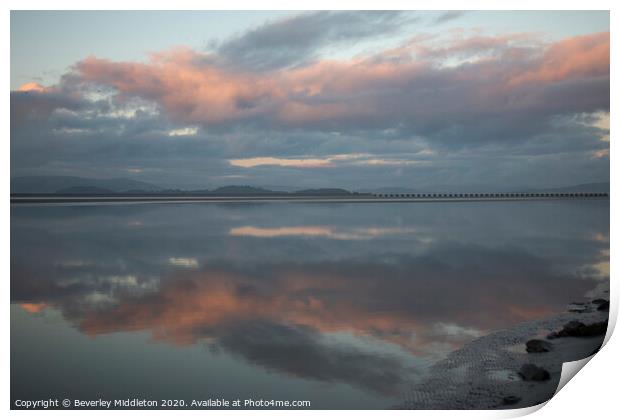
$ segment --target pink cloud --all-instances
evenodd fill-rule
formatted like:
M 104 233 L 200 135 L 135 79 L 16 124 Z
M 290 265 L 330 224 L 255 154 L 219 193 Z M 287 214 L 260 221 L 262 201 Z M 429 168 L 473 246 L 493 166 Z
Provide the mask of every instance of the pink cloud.
M 313 158 L 285 158 L 287 159 L 271 157 L 255 157 L 253 158 L 231 159 L 229 163 L 234 166 L 248 168 L 267 165 L 270 166 L 296 167 L 297 168 L 319 168 L 331 166 L 331 160 L 326 158 L 325 159 Z
M 517 109 L 529 109 L 535 113 L 542 109 L 550 115 L 571 111 L 565 102 L 546 95 L 543 91 L 524 95 L 522 91 L 536 85 L 546 87 L 565 81 L 588 83 L 596 79 L 605 87 L 609 77 L 609 32 L 565 39 L 548 45 L 534 42 L 529 35 L 517 34 L 510 36 L 486 37 L 478 36 L 453 40 L 447 45 L 428 45 L 433 39 L 422 39 L 399 50 L 392 50 L 370 57 L 338 61 L 321 61 L 301 67 L 261 73 L 218 66 L 216 56 L 181 48 L 153 54 L 147 63 L 117 62 L 91 57 L 76 64 L 77 73 L 83 81 L 110 86 L 118 91 L 119 98 L 136 96 L 156 102 L 168 116 L 182 123 L 208 125 L 236 124 L 250 121 L 277 126 L 302 127 L 315 125 L 328 128 L 354 125 L 435 124 L 440 112 L 445 119 L 457 122 L 500 112 L 513 112 Z M 608 106 L 608 98 L 594 97 L 584 102 L 582 112 L 588 112 Z M 446 68 L 443 63 L 448 57 L 470 57 L 466 64 Z M 568 91 L 567 95 L 575 95 L 575 101 L 580 101 L 580 92 Z M 581 88 L 577 83 L 571 89 Z
M 38 83 L 34 82 L 29 82 L 20 86 L 17 90 L 17 91 L 22 92 L 28 92 L 32 91 L 39 92 L 45 92 L 46 88 Z
M 173 117 L 181 120 L 204 123 L 220 122 L 240 118 L 249 113 L 236 106 L 238 100 L 250 100 L 267 93 L 273 94 L 273 88 L 268 81 L 257 79 L 248 74 L 236 74 L 226 73 L 212 66 L 201 65 L 196 62 L 205 57 L 186 49 L 177 49 L 152 55 L 149 63 L 116 62 L 90 57 L 76 65 L 79 73 L 85 81 L 99 83 L 113 87 L 122 95 L 140 97 L 157 102 L 161 106 Z
M 535 66 L 522 74 L 517 75 L 511 79 L 511 83 L 521 83 L 536 82 L 540 83 L 555 82 L 583 77 L 601 77 L 609 75 L 610 67 L 610 36 L 609 32 L 580 36 L 563 40 L 552 45 L 545 51 L 539 63 Z

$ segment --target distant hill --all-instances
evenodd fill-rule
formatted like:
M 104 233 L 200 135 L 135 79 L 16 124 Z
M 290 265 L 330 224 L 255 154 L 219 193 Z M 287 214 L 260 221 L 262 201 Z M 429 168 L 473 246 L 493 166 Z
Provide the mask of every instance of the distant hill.
M 282 192 L 277 192 L 258 187 L 248 186 L 236 186 L 226 186 L 217 188 L 209 193 L 216 195 L 267 195 L 276 194 L 282 194 Z
M 368 193 L 381 194 L 409 194 L 422 192 L 421 190 L 417 189 L 397 187 L 381 187 L 383 188 L 366 189 L 360 190 Z
M 432 187 L 388 187 L 369 189 L 362 189 L 357 192 L 353 192 L 340 188 L 317 188 L 285 191 L 247 185 L 232 185 L 219 187 L 213 190 L 203 189 L 188 190 L 164 188 L 145 182 L 124 178 L 96 179 L 77 177 L 53 176 L 28 176 L 11 178 L 11 194 L 68 194 L 81 195 L 94 194 L 103 195 L 107 194 L 144 195 L 195 195 L 218 196 L 252 196 L 271 195 L 276 196 L 287 195 L 326 196 L 343 196 L 368 193 L 385 194 L 442 193 L 486 193 L 503 192 L 507 193 L 518 192 L 610 192 L 610 186 L 609 182 L 583 184 L 570 186 L 549 188 L 514 187 L 494 187 L 478 185 L 466 185 L 458 186 L 440 185 Z
M 55 194 L 66 195 L 84 195 L 89 194 L 100 195 L 115 194 L 115 192 L 109 189 L 89 186 L 78 186 L 76 187 L 72 187 L 61 189 L 55 192 Z
M 336 196 L 351 195 L 351 192 L 344 189 L 334 188 L 321 188 L 319 189 L 306 189 L 293 192 L 293 194 L 298 195 L 321 196 Z
M 339 196 L 352 194 L 351 192 L 344 189 L 336 188 L 323 188 L 298 190 L 290 192 L 281 191 L 276 191 L 260 187 L 248 186 L 224 186 L 211 191 L 202 191 L 203 193 L 207 193 L 210 195 L 286 195 L 290 194 L 295 195 L 318 196 Z
M 301 187 L 290 186 L 274 185 L 260 185 L 260 187 L 266 189 L 277 192 L 293 192 L 297 190 Z
M 145 182 L 124 178 L 97 179 L 68 176 L 26 176 L 11 178 L 11 193 L 54 193 L 60 190 L 77 187 L 90 188 L 100 188 L 110 190 L 113 192 L 123 192 L 129 190 L 142 190 L 148 192 L 152 192 L 161 190 L 159 186 Z

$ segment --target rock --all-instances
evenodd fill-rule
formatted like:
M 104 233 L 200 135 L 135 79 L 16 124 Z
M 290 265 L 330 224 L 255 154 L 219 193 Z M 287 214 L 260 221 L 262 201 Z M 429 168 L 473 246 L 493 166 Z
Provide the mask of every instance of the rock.
M 606 302 L 609 302 L 605 299 L 598 298 L 591 301 L 592 304 L 599 305 Z
M 607 321 L 603 321 L 588 325 L 584 325 L 575 331 L 570 334 L 571 336 L 580 337 L 584 337 L 602 335 L 606 334 L 607 326 Z
M 536 339 L 532 339 L 526 342 L 526 351 L 529 353 L 536 353 L 547 352 L 551 351 L 552 347 L 551 343 L 544 340 Z
M 571 321 L 566 324 L 565 324 L 563 328 L 559 333 L 560 336 L 572 336 L 579 335 L 581 330 L 586 327 L 584 326 L 586 325 L 581 322 L 577 321 Z
M 604 302 L 599 304 L 597 308 L 598 311 L 609 311 L 609 301 L 604 301 Z
M 546 337 L 549 339 L 553 339 L 561 337 L 588 337 L 600 335 L 605 335 L 607 328 L 607 321 L 603 321 L 587 325 L 577 321 L 571 321 L 564 326 L 563 329 L 558 332 L 552 332 Z
M 528 381 L 545 381 L 550 379 L 550 375 L 548 371 L 533 364 L 525 364 L 520 368 L 519 374 L 523 380 Z
M 506 405 L 513 405 L 521 401 L 521 398 L 516 396 L 507 396 L 503 398 L 503 404 Z

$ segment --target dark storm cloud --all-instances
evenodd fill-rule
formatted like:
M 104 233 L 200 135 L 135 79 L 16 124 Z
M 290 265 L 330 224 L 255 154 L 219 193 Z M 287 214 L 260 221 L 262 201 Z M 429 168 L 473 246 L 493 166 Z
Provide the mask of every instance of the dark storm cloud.
M 299 64 L 315 59 L 317 53 L 321 48 L 346 43 L 356 43 L 368 38 L 389 35 L 401 31 L 403 25 L 418 20 L 411 12 L 389 11 L 368 11 L 364 12 L 342 11 L 320 11 L 305 13 L 267 23 L 257 28 L 225 41 L 218 46 L 217 51 L 218 56 L 231 66 L 260 71 L 272 70 Z

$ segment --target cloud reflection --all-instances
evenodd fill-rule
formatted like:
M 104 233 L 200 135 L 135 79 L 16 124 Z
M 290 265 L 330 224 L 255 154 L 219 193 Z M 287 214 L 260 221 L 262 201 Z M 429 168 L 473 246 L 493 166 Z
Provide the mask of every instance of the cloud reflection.
M 553 222 L 546 222 L 545 211 L 538 209 L 538 219 L 514 204 L 499 204 L 507 210 L 498 220 L 485 213 L 487 207 L 457 206 L 452 214 L 443 207 L 414 207 L 410 212 L 390 214 L 394 207 L 358 206 L 355 212 L 334 213 L 332 207 L 313 206 L 277 207 L 193 206 L 89 209 L 76 216 L 71 208 L 21 209 L 12 216 L 11 301 L 32 314 L 47 308 L 60 311 L 67 322 L 89 336 L 145 330 L 155 340 L 179 346 L 203 344 L 278 374 L 352 386 L 391 395 L 423 366 L 487 332 L 564 310 L 564 306 L 609 277 L 600 269 L 608 260 L 608 234 L 596 227 L 603 214 L 592 225 L 574 222 L 588 219 L 571 207 L 565 213 L 549 207 Z M 527 231 L 519 218 L 526 212 L 528 223 L 541 222 L 540 230 Z M 136 211 L 144 222 L 142 229 L 121 229 L 136 218 Z
M 358 240 L 369 239 L 381 236 L 407 234 L 415 233 L 415 229 L 411 227 L 371 227 L 351 229 L 345 229 L 327 226 L 302 226 L 280 227 L 269 228 L 267 227 L 243 226 L 230 229 L 229 234 L 233 236 L 246 236 L 264 238 L 271 238 L 291 236 L 322 237 L 341 240 Z

